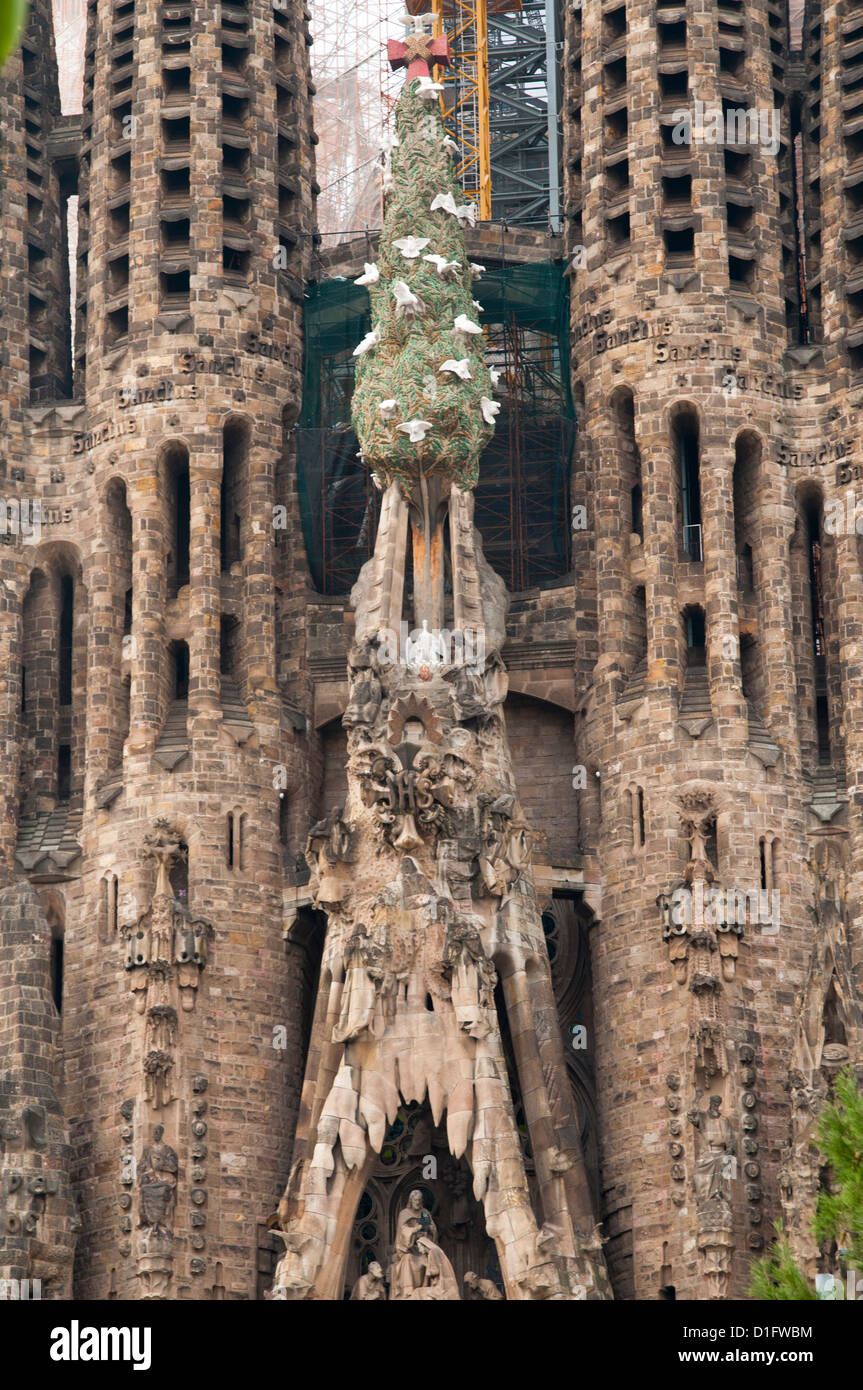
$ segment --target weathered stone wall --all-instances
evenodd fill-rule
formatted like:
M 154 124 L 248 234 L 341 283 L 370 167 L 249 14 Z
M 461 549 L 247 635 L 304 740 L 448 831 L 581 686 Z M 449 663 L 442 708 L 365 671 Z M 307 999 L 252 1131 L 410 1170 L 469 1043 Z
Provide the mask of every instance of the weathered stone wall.
M 60 1021 L 52 996 L 52 934 L 35 891 L 25 881 L 0 892 L 0 1115 L 0 1279 L 39 1281 L 38 1294 L 30 1283 L 30 1297 L 67 1300 L 72 1294 L 72 1264 L 80 1221 L 71 1195 L 69 1134 L 60 1100 L 61 1084 Z

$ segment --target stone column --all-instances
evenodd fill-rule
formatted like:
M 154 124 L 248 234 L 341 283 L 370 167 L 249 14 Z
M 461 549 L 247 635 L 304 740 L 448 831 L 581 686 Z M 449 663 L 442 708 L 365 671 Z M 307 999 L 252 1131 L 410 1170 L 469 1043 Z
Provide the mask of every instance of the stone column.
M 0 779 L 0 889 L 12 881 L 18 821 L 18 804 L 21 745 L 19 734 L 19 716 L 21 701 L 22 627 L 20 586 L 8 574 L 0 577 L 0 747 L 5 751 L 3 775 Z
M 767 682 L 769 727 L 783 752 L 786 770 L 789 776 L 799 775 L 800 751 L 797 724 L 797 692 L 792 617 L 792 598 L 789 541 L 794 529 L 794 508 L 788 497 L 788 485 L 784 480 L 766 478 L 763 489 L 758 543 L 754 556 L 754 585 L 758 597 L 759 639 L 763 652 L 764 668 L 770 674 Z
M 189 697 L 190 712 L 196 714 L 218 708 L 220 695 L 220 624 L 221 602 L 220 543 L 220 500 L 223 481 L 221 455 L 212 449 L 198 449 L 193 445 L 190 458 L 190 539 L 189 656 L 190 660 Z
M 716 444 L 703 450 L 701 462 L 701 494 L 703 529 L 706 631 L 708 672 L 712 712 L 723 747 L 744 748 L 748 738 L 747 710 L 742 689 L 737 590 L 736 555 L 734 540 L 733 455 L 727 448 Z
M 672 450 L 666 433 L 656 433 L 656 422 L 641 421 L 637 413 L 637 432 L 643 467 L 644 557 L 648 663 L 647 668 L 647 687 L 653 699 L 660 699 L 668 704 L 671 716 L 676 717 L 680 684 L 680 624 L 676 577 L 679 540 L 675 525 Z
M 158 494 L 158 473 L 151 473 L 139 480 L 131 502 L 133 518 L 133 608 L 132 623 L 133 653 L 130 699 L 130 749 L 138 753 L 152 750 L 165 714 L 163 688 L 165 661 L 164 611 L 166 590 L 165 564 L 164 509 Z

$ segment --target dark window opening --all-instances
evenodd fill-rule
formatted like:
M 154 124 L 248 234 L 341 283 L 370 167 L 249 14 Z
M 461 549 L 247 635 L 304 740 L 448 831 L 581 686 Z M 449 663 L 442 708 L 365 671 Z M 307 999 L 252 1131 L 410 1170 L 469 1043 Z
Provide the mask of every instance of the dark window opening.
M 626 85 L 627 77 L 626 57 L 621 57 L 605 64 L 603 70 L 605 92 L 611 93 L 619 90 Z
M 641 484 L 635 484 L 631 490 L 631 529 L 633 533 L 643 539 L 643 494 Z
M 683 552 L 693 561 L 699 562 L 703 560 L 702 537 L 702 522 L 700 488 L 699 441 L 697 420 L 691 415 L 685 414 L 678 417 L 674 430 L 674 440 L 678 471 L 682 533 L 681 538 Z
M 620 140 L 626 139 L 628 132 L 628 113 L 626 107 L 606 115 L 608 143 L 614 143 Z
M 248 275 L 250 260 L 250 252 L 225 245 L 223 249 L 223 269 L 234 274 L 235 277 L 244 277 Z
M 62 744 L 58 746 L 57 769 L 57 798 L 60 803 L 69 801 L 71 794 L 71 746 L 67 744 Z
M 686 610 L 684 617 L 687 649 L 687 668 L 706 665 L 706 639 L 705 616 L 702 609 L 695 607 Z
M 690 174 L 678 176 L 666 176 L 662 178 L 662 184 L 663 200 L 666 207 L 678 206 L 682 207 L 691 205 L 691 190 L 692 180 Z
M 106 329 L 106 341 L 109 345 L 115 343 L 128 334 L 129 318 L 129 312 L 128 305 L 124 305 L 107 314 Z
M 610 165 L 606 171 L 608 193 L 613 198 L 624 193 L 629 186 L 629 169 L 628 160 L 624 159 L 615 164 Z
M 606 223 L 609 245 L 612 250 L 628 245 L 630 240 L 630 218 L 628 212 L 617 217 L 607 219 Z
M 720 45 L 719 51 L 720 65 L 720 71 L 735 76 L 741 75 L 745 66 L 745 52 L 734 49 L 730 49 Z
M 161 175 L 162 191 L 166 198 L 188 198 L 190 194 L 190 172 L 188 166 L 177 169 L 163 169 Z
M 72 704 L 73 631 L 74 625 L 74 580 L 69 576 L 64 576 L 61 581 L 59 636 L 59 702 L 61 706 Z
M 729 278 L 733 287 L 750 289 L 754 286 L 755 272 L 755 263 L 751 260 L 729 255 L 728 260 Z
M 171 647 L 172 663 L 172 669 L 173 699 L 187 700 L 189 692 L 189 647 L 184 641 L 173 642 Z
M 686 21 L 679 21 L 671 24 L 662 24 L 658 26 L 658 33 L 660 49 L 668 49 L 685 48 L 687 40 Z
M 289 805 L 287 796 L 282 792 L 279 802 L 279 839 L 282 846 L 287 848 L 289 841 Z
M 168 555 L 168 585 L 169 597 L 175 597 L 179 590 L 189 583 L 190 547 L 190 479 L 188 462 L 183 458 L 168 464 L 170 485 L 172 538 L 173 546 Z
M 62 1013 L 63 987 L 64 942 L 61 936 L 52 937 L 50 964 L 50 975 L 52 998 L 58 1013 Z
M 676 73 L 659 73 L 660 94 L 662 98 L 675 98 L 687 95 L 689 89 L 688 72 L 684 70 Z
M 188 300 L 190 289 L 190 273 L 187 268 L 176 272 L 164 273 L 160 276 L 161 284 L 162 300 L 168 307 L 172 303 L 184 302 Z
M 663 233 L 664 245 L 669 259 L 691 258 L 694 254 L 694 229 L 690 227 L 677 230 L 666 229 Z

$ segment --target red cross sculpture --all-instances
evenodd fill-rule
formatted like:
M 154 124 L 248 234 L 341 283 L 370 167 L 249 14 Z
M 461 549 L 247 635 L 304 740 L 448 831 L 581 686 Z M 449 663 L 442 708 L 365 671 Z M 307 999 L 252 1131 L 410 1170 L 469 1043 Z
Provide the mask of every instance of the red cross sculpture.
M 450 59 L 446 35 L 433 38 L 427 34 L 415 32 L 407 36 L 404 41 L 390 39 L 387 43 L 387 56 L 391 67 L 395 70 L 407 66 L 407 77 L 408 81 L 423 76 L 430 76 L 430 64 L 445 66 L 449 64 Z

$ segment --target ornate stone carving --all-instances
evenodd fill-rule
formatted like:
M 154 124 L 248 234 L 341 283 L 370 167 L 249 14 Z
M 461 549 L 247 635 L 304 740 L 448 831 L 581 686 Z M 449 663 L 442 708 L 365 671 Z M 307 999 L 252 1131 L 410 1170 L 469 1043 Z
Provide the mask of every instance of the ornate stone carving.
M 452 1301 L 460 1299 L 458 1287 L 451 1264 L 437 1243 L 437 1228 L 430 1214 L 423 1204 L 422 1193 L 415 1189 L 409 1196 L 407 1205 L 398 1216 L 390 1274 L 390 1298 L 394 1301 Z
M 727 1296 L 733 1240 L 732 1181 L 736 1177 L 735 1134 L 731 1122 L 721 1114 L 722 1098 L 713 1093 L 709 1098 L 707 1111 L 695 1108 L 689 1112 L 688 1119 L 701 1137 L 693 1181 L 696 1198 L 698 1235 L 697 1244 L 702 1256 L 702 1273 L 708 1285 L 711 1299 L 721 1299 Z
M 383 1270 L 378 1262 L 374 1261 L 369 1264 L 367 1273 L 361 1276 L 354 1285 L 351 1295 L 351 1301 L 387 1301 L 387 1293 Z
M 603 1296 L 602 1254 L 578 1234 L 593 1221 L 558 1027 L 539 1041 L 540 1067 L 523 1034 L 554 1005 L 545 943 L 529 866 L 529 833 L 519 806 L 501 710 L 508 683 L 498 649 L 505 637 L 506 590 L 483 560 L 469 495 L 452 486 L 452 471 L 440 466 L 451 447 L 462 457 L 468 437 L 456 411 L 433 424 L 413 417 L 401 433 L 386 423 L 362 378 L 354 398 L 358 420 L 372 428 L 374 471 L 387 479 L 373 558 L 352 591 L 356 639 L 349 658 L 348 789 L 342 822 L 316 826 L 312 839 L 315 903 L 330 915 L 321 973 L 331 982 L 328 1008 L 317 1010 L 291 1179 L 279 1211 L 285 1252 L 276 1271 L 275 1298 L 342 1298 L 349 1230 L 386 1151 L 392 1157 L 391 1131 L 410 1106 L 424 1107 L 429 1134 L 440 1129 L 452 1160 L 467 1162 L 509 1299 Z M 420 1190 L 414 1187 L 399 1216 L 389 1278 L 391 1301 L 457 1300 L 460 1294 L 448 1251 L 464 1240 L 465 1202 L 441 1202 L 451 1221 L 439 1233 Z M 498 958 L 507 962 L 501 993 L 519 1022 L 512 1032 L 529 1126 L 543 1157 L 537 1176 L 542 1206 L 555 1212 L 555 1231 L 537 1229 L 495 1000 Z M 470 661 L 446 662 L 437 638 L 443 626 L 446 545 L 451 562 L 453 622 L 482 631 Z M 435 157 L 423 104 L 409 91 L 398 105 L 401 146 L 425 161 Z M 401 626 L 410 527 L 416 650 L 395 652 L 390 639 Z M 411 274 L 400 251 L 414 244 L 386 227 L 381 237 L 381 273 Z M 375 328 L 361 347 L 360 358 L 387 342 Z M 431 314 L 400 327 L 421 336 L 432 322 Z M 435 468 L 404 468 L 430 449 Z M 462 239 L 457 225 L 441 216 L 440 234 Z M 407 356 L 433 349 L 417 335 Z M 466 461 L 463 485 L 474 476 L 476 460 Z M 350 870 L 343 867 L 350 828 Z
M 156 821 L 154 831 L 146 836 L 142 857 L 158 863 L 157 884 L 150 904 L 134 923 L 121 926 L 121 936 L 127 945 L 125 967 L 130 976 L 129 987 L 135 1002 L 135 1012 L 145 1015 L 142 1068 L 146 1098 L 154 1110 L 160 1110 L 175 1099 L 173 1077 L 179 1013 L 192 1011 L 200 977 L 206 964 L 209 941 L 214 933 L 211 923 L 205 918 L 192 918 L 185 904 L 173 895 L 170 879 L 171 869 L 186 858 L 180 834 L 163 819 Z
M 463 1283 L 465 1291 L 464 1297 L 466 1301 L 503 1301 L 503 1295 L 494 1283 L 490 1280 L 479 1277 L 474 1271 L 468 1271 L 464 1276 Z
M 153 1128 L 152 1142 L 144 1147 L 138 1166 L 139 1210 L 139 1234 L 136 1251 L 138 1276 L 143 1300 L 164 1300 L 169 1297 L 173 1265 L 173 1224 L 178 1176 L 178 1161 L 176 1151 L 163 1141 L 164 1129 L 160 1124 Z

